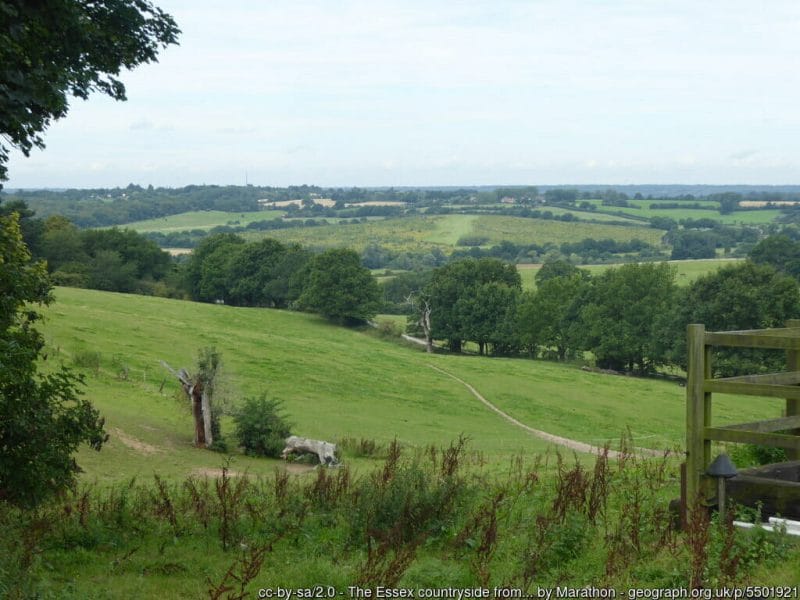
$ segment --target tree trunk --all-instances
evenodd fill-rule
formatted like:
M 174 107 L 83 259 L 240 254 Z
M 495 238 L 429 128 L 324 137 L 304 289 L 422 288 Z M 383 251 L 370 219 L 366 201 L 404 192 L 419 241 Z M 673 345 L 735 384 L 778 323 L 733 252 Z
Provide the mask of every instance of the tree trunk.
M 191 399 L 195 430 L 194 443 L 196 447 L 204 447 L 206 444 L 202 396 L 202 386 L 198 384 L 190 387 L 187 391 Z
M 422 327 L 426 343 L 426 350 L 429 354 L 433 352 L 432 328 L 431 325 L 431 314 L 432 310 L 428 301 L 424 299 L 420 313 L 419 325 Z
M 193 379 L 184 368 L 177 372 L 162 360 L 161 364 L 177 378 L 189 400 L 194 422 L 194 446 L 209 448 L 213 442 L 213 437 L 211 431 L 211 416 L 210 399 L 198 373 Z
M 213 438 L 211 426 L 211 401 L 204 386 L 201 395 L 201 407 L 204 435 L 203 443 L 206 448 L 213 446 Z

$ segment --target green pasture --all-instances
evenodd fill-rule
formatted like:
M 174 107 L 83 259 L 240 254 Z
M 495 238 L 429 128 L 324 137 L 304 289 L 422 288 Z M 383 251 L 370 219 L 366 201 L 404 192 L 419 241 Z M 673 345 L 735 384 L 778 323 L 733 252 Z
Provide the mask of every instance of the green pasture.
M 49 363 L 72 363 L 77 352 L 99 352 L 101 367 L 98 373 L 87 372 L 86 394 L 106 418 L 111 441 L 100 453 L 82 449 L 78 461 L 87 471 L 86 478 L 108 481 L 158 473 L 179 478 L 203 468 L 219 468 L 225 455 L 192 449 L 192 420 L 176 383 L 158 361 L 164 360 L 174 367 L 192 367 L 198 347 L 215 346 L 222 354 L 224 363 L 223 392 L 234 404 L 239 397 L 264 393 L 283 401 L 296 434 L 317 439 L 369 438 L 385 444 L 396 437 L 405 446 L 423 447 L 431 443 L 447 443 L 463 433 L 471 437 L 473 449 L 498 457 L 544 450 L 546 444 L 505 423 L 474 400 L 463 386 L 425 366 L 425 354 L 378 338 L 372 331 L 361 332 L 329 324 L 316 316 L 275 310 L 237 308 L 59 287 L 56 302 L 48 311 L 44 332 L 48 343 Z M 277 462 L 236 456 L 232 469 L 270 474 Z M 118 376 L 122 368 L 128 368 L 127 380 Z M 230 431 L 231 423 L 223 421 L 223 429 Z
M 742 259 L 724 258 L 720 259 L 706 259 L 666 261 L 676 269 L 676 283 L 681 286 L 690 284 L 701 276 L 717 271 L 721 267 L 736 263 Z M 518 264 L 517 268 L 522 279 L 523 289 L 536 289 L 535 277 L 542 264 Z M 618 268 L 620 264 L 605 264 L 603 265 L 578 265 L 582 269 L 587 270 L 594 275 L 599 274 L 610 268 Z
M 598 212 L 607 213 L 622 213 L 634 216 L 649 218 L 658 216 L 671 218 L 677 221 L 684 219 L 694 219 L 709 218 L 729 225 L 738 224 L 751 225 L 764 224 L 773 222 L 783 213 L 778 209 L 766 209 L 760 210 L 738 211 L 722 216 L 717 209 L 718 203 L 713 201 L 693 200 L 686 203 L 691 204 L 698 203 L 709 208 L 706 209 L 688 209 L 676 208 L 666 209 L 650 208 L 650 206 L 659 202 L 652 200 L 629 200 L 630 207 L 603 206 L 601 200 L 589 200 L 596 207 Z
M 629 430 L 636 446 L 661 450 L 682 447 L 685 436 L 685 389 L 676 382 L 584 371 L 576 367 L 549 362 L 518 359 L 487 358 L 474 356 L 433 356 L 431 361 L 471 384 L 496 406 L 527 425 L 547 432 L 597 445 L 610 441 L 614 444 Z M 714 398 L 714 424 L 719 425 L 781 417 L 785 404 L 783 400 L 757 399 L 718 394 Z
M 166 233 L 184 231 L 196 229 L 208 230 L 218 226 L 228 225 L 233 226 L 245 226 L 251 222 L 276 219 L 284 215 L 283 211 L 228 212 L 208 210 L 209 211 L 193 211 L 165 217 L 127 223 L 122 227 L 135 230 L 142 233 L 147 232 L 157 232 Z
M 548 211 L 555 215 L 572 214 L 580 219 L 586 220 L 616 222 L 622 221 L 627 222 L 633 225 L 641 226 L 641 222 L 639 222 L 634 219 L 628 219 L 624 216 L 612 215 L 599 212 L 591 212 L 572 210 L 551 206 L 546 206 L 535 209 L 543 212 Z
M 482 216 L 474 223 L 472 234 L 487 236 L 492 244 L 507 240 L 517 244 L 536 244 L 553 243 L 558 244 L 576 242 L 586 238 L 603 239 L 612 239 L 618 241 L 629 241 L 637 238 L 653 245 L 660 245 L 663 232 L 652 228 L 641 226 L 625 226 L 575 222 L 566 222 L 549 220 L 496 216 Z
M 98 372 L 86 371 L 86 394 L 106 418 L 111 440 L 100 453 L 82 449 L 77 461 L 86 469 L 85 480 L 107 482 L 159 474 L 177 478 L 221 467 L 224 455 L 192 448 L 192 420 L 177 384 L 158 362 L 163 359 L 174 367 L 192 367 L 198 347 L 214 346 L 222 353 L 224 368 L 220 394 L 231 408 L 241 397 L 263 393 L 283 401 L 296 434 L 317 439 L 368 438 L 385 444 L 395 438 L 408 447 L 446 444 L 463 433 L 471 439 L 471 448 L 498 464 L 506 464 L 512 455 L 543 452 L 549 445 L 499 417 L 478 401 L 461 383 L 429 367 L 436 366 L 467 381 L 492 402 L 533 428 L 595 444 L 616 440 L 629 426 L 642 446 L 679 445 L 683 435 L 683 388 L 672 382 L 595 374 L 571 366 L 521 359 L 502 359 L 426 354 L 419 349 L 386 339 L 370 328 L 358 331 L 330 324 L 315 316 L 278 310 L 240 308 L 59 287 L 43 328 L 48 347 L 48 365 L 71 364 L 78 353 L 97 352 L 101 363 Z M 747 420 L 780 415 L 780 403 L 733 398 L 718 404 L 735 419 Z M 258 460 L 235 454 L 231 469 L 259 474 L 270 474 L 277 461 Z M 223 419 L 223 431 L 231 432 L 231 421 Z
M 394 218 L 355 224 L 343 224 L 269 231 L 264 233 L 249 233 L 245 236 L 251 239 L 267 236 L 283 241 L 299 243 L 315 247 L 349 247 L 359 251 L 371 244 L 377 244 L 396 251 L 424 251 L 438 248 L 445 252 L 451 252 L 458 239 L 465 235 L 486 237 L 490 246 L 506 240 L 518 244 L 575 242 L 585 238 L 603 239 L 608 238 L 620 241 L 628 241 L 636 238 L 658 245 L 664 232 L 643 226 L 626 226 L 523 218 L 488 215 L 435 215 Z

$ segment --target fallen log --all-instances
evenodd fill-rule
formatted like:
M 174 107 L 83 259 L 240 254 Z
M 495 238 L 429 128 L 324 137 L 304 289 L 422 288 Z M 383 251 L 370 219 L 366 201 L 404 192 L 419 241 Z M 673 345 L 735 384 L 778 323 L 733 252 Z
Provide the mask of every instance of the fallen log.
M 308 453 L 317 455 L 320 464 L 327 466 L 335 466 L 339 464 L 335 456 L 336 450 L 336 445 L 328 442 L 303 438 L 296 436 L 289 436 L 285 441 L 286 445 L 281 454 L 282 459 L 287 459 L 289 455 Z

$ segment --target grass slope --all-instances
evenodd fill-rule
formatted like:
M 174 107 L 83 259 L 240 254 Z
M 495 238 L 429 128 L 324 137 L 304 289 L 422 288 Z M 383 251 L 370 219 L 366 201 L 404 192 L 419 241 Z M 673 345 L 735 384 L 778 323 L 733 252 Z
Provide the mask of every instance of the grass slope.
M 272 220 L 283 216 L 284 212 L 279 211 L 227 212 L 209 210 L 207 211 L 193 211 L 170 216 L 127 223 L 122 227 L 135 230 L 142 233 L 147 232 L 157 232 L 166 233 L 184 231 L 196 229 L 207 230 L 217 226 L 230 225 L 238 225 L 243 226 L 256 221 Z
M 183 476 L 195 469 L 219 467 L 224 456 L 192 449 L 192 420 L 182 401 L 173 398 L 178 386 L 158 363 L 162 358 L 175 367 L 192 367 L 198 347 L 215 346 L 223 355 L 229 393 L 236 398 L 263 392 L 284 401 L 297 434 L 318 439 L 371 438 L 387 443 L 396 436 L 403 444 L 417 446 L 454 439 L 463 432 L 473 440 L 473 448 L 497 456 L 521 451 L 532 452 L 544 449 L 544 443 L 514 429 L 479 405 L 461 385 L 425 367 L 423 354 L 359 332 L 338 327 L 310 315 L 272 310 L 236 308 L 128 295 L 59 288 L 44 329 L 52 358 L 71 364 L 75 353 L 89 351 L 100 352 L 102 365 L 98 374 L 88 373 L 86 393 L 106 417 L 112 443 L 100 453 L 82 451 L 79 461 L 91 477 L 110 480 L 154 472 Z M 238 457 L 234 469 L 270 472 L 275 463 Z M 113 363 L 129 366 L 129 380 L 120 380 Z M 135 447 L 130 438 L 149 446 Z
M 157 364 L 161 358 L 175 367 L 192 367 L 197 348 L 215 345 L 225 361 L 227 395 L 235 399 L 264 392 L 283 401 L 297 434 L 319 439 L 371 438 L 384 443 L 394 438 L 411 447 L 446 443 L 464 433 L 472 439 L 471 447 L 499 465 L 518 452 L 542 452 L 547 446 L 486 409 L 459 383 L 427 366 L 433 364 L 470 382 L 492 403 L 534 428 L 596 444 L 617 439 L 627 426 L 642 438 L 639 445 L 678 445 L 683 437 L 684 390 L 675 383 L 587 373 L 575 367 L 528 360 L 431 355 L 360 332 L 334 326 L 314 316 L 274 310 L 237 308 L 59 287 L 44 328 L 51 361 L 70 363 L 77 352 L 94 351 L 101 355 L 101 369 L 88 375 L 86 393 L 106 417 L 112 440 L 100 454 L 84 449 L 78 457 L 90 480 L 109 481 L 158 474 L 181 477 L 201 469 L 219 468 L 224 456 L 192 448 L 192 420 L 170 376 Z M 718 414 L 743 421 L 780 415 L 780 403 L 719 396 Z M 232 469 L 269 473 L 276 463 L 237 455 Z M 121 364 L 129 368 L 127 381 L 117 376 Z M 223 429 L 230 432 L 232 424 L 223 421 Z

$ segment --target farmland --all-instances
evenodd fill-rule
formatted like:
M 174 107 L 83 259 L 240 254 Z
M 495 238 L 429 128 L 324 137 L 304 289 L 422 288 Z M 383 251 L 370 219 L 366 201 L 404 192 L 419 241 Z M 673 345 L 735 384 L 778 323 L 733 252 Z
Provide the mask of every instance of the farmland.
M 774 222 L 783 213 L 778 209 L 769 209 L 742 211 L 738 211 L 728 214 L 720 214 L 717 202 L 702 200 L 693 200 L 686 204 L 699 204 L 708 208 L 705 209 L 673 208 L 660 209 L 651 207 L 658 206 L 659 202 L 652 200 L 628 200 L 629 207 L 603 206 L 601 200 L 589 200 L 591 204 L 595 206 L 598 212 L 610 214 L 621 214 L 647 218 L 658 217 L 667 217 L 676 220 L 709 218 L 728 225 L 756 225 Z
M 659 244 L 664 232 L 647 227 L 610 225 L 486 215 L 438 215 L 395 218 L 351 224 L 330 225 L 308 228 L 270 231 L 267 235 L 283 241 L 324 248 L 339 246 L 346 246 L 360 251 L 370 244 L 379 244 L 390 249 L 400 251 L 418 251 L 438 248 L 446 252 L 452 250 L 459 238 L 466 235 L 486 237 L 488 245 L 497 244 L 505 240 L 518 244 L 536 244 L 573 242 L 584 238 L 611 239 L 618 241 L 627 241 L 638 238 L 651 244 Z M 252 238 L 261 236 L 253 233 L 245 235 Z
M 676 269 L 676 283 L 680 286 L 688 285 L 700 277 L 714 272 L 724 266 L 736 263 L 742 259 L 700 259 L 696 260 L 686 260 L 666 261 Z M 524 289 L 535 289 L 536 285 L 535 280 L 536 275 L 542 264 L 518 264 L 517 268 L 521 276 Z M 610 268 L 614 268 L 619 265 L 581 265 L 580 268 L 588 271 L 594 275 L 601 273 Z
M 187 231 L 195 229 L 208 230 L 218 226 L 231 225 L 245 226 L 252 222 L 280 218 L 285 213 L 278 211 L 226 212 L 214 210 L 188 212 L 170 216 L 127 223 L 122 227 L 143 233 L 148 232 L 158 232 L 165 233 Z

